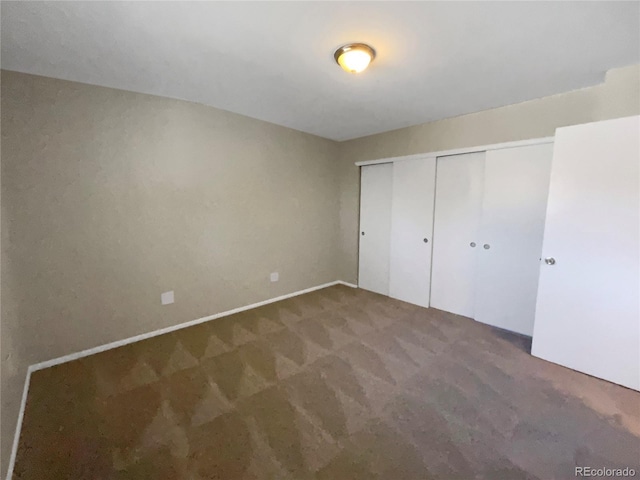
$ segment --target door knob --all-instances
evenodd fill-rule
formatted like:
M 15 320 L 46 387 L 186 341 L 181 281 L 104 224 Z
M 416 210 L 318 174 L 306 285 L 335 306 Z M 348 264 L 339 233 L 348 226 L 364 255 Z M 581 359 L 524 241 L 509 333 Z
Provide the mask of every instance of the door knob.
M 483 248 L 487 250 L 490 249 L 490 245 L 489 244 L 485 244 L 484 243 Z
M 545 263 L 548 265 L 554 265 L 556 262 L 554 258 L 552 257 L 549 257 L 545 258 Z
M 424 243 L 428 243 L 428 239 L 426 238 L 424 238 L 423 241 Z
M 475 242 L 471 242 L 470 245 L 470 247 L 474 248 L 476 247 L 476 243 Z
M 363 232 L 362 230 L 361 235 L 364 236 L 365 234 L 364 230 Z

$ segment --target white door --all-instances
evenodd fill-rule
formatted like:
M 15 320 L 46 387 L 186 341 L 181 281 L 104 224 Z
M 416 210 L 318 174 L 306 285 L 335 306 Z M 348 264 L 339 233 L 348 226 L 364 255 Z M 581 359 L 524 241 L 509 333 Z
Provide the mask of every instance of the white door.
M 529 336 L 533 333 L 536 299 L 551 165 L 553 153 L 553 143 L 529 146 L 487 151 L 484 172 L 484 193 L 482 205 L 482 218 L 478 243 L 478 257 L 475 300 L 475 320 Z
M 436 189 L 430 306 L 469 317 L 474 317 L 476 262 L 476 254 L 479 242 L 478 232 L 481 217 L 485 151 L 437 158 Z
M 360 223 L 359 265 L 358 287 L 385 295 L 389 295 L 389 268 L 390 246 L 391 215 L 392 173 L 392 163 L 361 167 Z
M 435 185 L 436 158 L 431 158 L 411 160 L 404 160 L 393 164 L 393 176 L 391 228 L 390 275 L 390 296 L 408 302 L 425 307 L 429 306 L 431 267 L 431 254 Z
M 638 390 L 640 386 L 639 236 L 640 194 L 639 190 L 640 160 L 640 116 L 562 128 L 556 131 L 544 241 L 532 349 L 533 355 L 576 370 Z M 556 260 L 553 265 L 545 264 L 545 258 Z

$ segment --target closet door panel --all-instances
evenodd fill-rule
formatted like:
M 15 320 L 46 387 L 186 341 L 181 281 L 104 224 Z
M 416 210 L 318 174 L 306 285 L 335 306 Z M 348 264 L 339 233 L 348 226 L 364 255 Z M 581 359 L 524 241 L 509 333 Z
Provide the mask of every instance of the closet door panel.
M 361 167 L 360 224 L 359 263 L 358 287 L 385 295 L 389 295 L 389 269 L 391 218 L 392 170 L 392 163 Z
M 478 233 L 481 217 L 485 152 L 464 154 L 437 158 L 436 186 L 431 291 L 430 305 L 435 308 L 470 317 L 474 317 L 476 258 L 477 251 L 480 247 Z M 471 243 L 479 244 L 472 248 Z
M 426 159 L 406 160 L 395 162 L 393 168 L 393 180 L 390 267 L 390 296 L 408 302 L 425 307 L 429 306 L 431 267 L 431 255 L 436 161 L 435 157 Z
M 478 244 L 478 262 L 475 313 L 475 320 L 515 332 L 531 336 L 533 329 L 541 252 L 553 149 L 552 143 L 489 151 L 486 155 L 484 175 L 484 192 L 482 206 L 482 219 Z

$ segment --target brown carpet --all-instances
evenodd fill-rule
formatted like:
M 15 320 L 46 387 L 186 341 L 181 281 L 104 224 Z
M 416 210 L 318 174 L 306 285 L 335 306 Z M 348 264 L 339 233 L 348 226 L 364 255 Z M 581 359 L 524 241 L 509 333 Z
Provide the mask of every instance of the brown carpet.
M 574 479 L 574 466 L 640 468 L 640 394 L 530 357 L 524 339 L 455 315 L 414 306 L 365 291 L 336 286 L 40 371 L 33 374 L 14 475 L 21 479 L 292 479 L 365 480 L 490 479 Z

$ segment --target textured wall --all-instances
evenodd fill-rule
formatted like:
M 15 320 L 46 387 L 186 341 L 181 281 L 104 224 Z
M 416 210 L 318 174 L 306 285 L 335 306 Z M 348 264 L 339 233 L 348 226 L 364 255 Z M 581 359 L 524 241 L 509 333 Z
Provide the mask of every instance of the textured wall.
M 557 127 L 640 114 L 640 66 L 636 65 L 609 71 L 603 84 L 592 87 L 517 104 L 352 140 L 340 144 L 340 262 L 340 279 L 357 283 L 359 188 L 359 172 L 354 162 L 496 143 L 551 136 Z
M 27 365 L 338 279 L 336 262 L 338 227 L 337 143 L 198 104 L 4 71 L 2 77 L 2 431 L 3 472 L 6 468 Z M 160 293 L 175 289 L 176 304 L 160 306 Z M 279 271 L 280 282 L 269 283 L 269 272 Z

